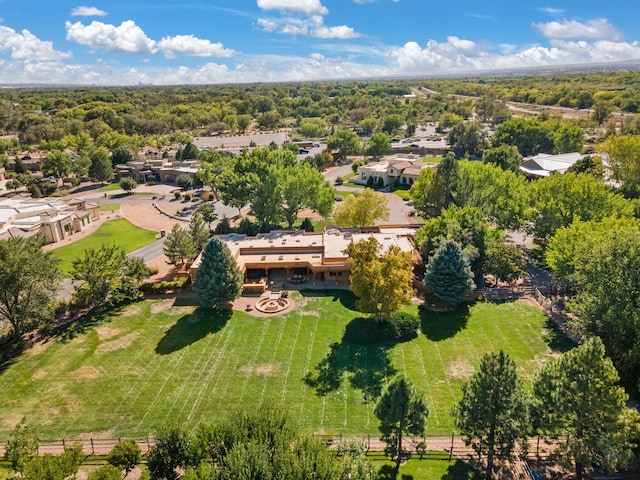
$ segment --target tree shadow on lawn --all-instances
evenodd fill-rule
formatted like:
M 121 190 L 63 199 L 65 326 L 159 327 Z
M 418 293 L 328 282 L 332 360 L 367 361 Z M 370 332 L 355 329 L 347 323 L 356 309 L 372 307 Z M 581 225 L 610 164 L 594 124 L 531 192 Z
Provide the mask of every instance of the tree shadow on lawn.
M 394 375 L 396 371 L 392 365 L 389 356 L 389 351 L 399 341 L 379 341 L 375 343 L 371 340 L 375 337 L 377 328 L 381 335 L 385 335 L 384 327 L 376 326 L 376 321 L 370 318 L 359 317 L 352 320 L 346 327 L 344 336 L 339 343 L 335 342 L 330 345 L 330 349 L 326 357 L 317 364 L 314 371 L 307 374 L 304 379 L 305 383 L 316 390 L 317 396 L 324 396 L 339 389 L 346 373 L 350 385 L 355 389 L 362 391 L 364 404 L 372 401 L 380 396 L 386 378 Z
M 548 345 L 550 349 L 557 352 L 564 353 L 578 346 L 578 344 L 564 333 L 559 327 L 551 318 L 547 318 L 545 325 L 544 341 Z
M 453 337 L 459 332 L 466 328 L 468 319 L 470 315 L 469 306 L 465 304 L 456 310 L 452 311 L 436 312 L 420 306 L 419 311 L 421 322 L 421 331 L 431 340 L 436 342 L 448 339 Z
M 127 304 L 121 306 L 109 308 L 106 307 L 92 310 L 80 315 L 75 319 L 72 317 L 67 321 L 56 327 L 52 330 L 50 336 L 60 342 L 65 343 L 72 340 L 78 336 L 84 334 L 98 325 L 102 323 L 110 320 L 115 316 L 119 314 L 123 309 L 132 304 Z
M 233 314 L 230 310 L 220 311 L 216 311 L 209 309 L 198 308 L 191 314 L 186 315 L 180 318 L 166 333 L 156 346 L 155 352 L 162 355 L 168 355 L 180 350 L 204 338 L 210 334 L 214 334 L 223 329 Z
M 304 297 L 325 297 L 332 296 L 334 302 L 339 301 L 343 307 L 353 311 L 358 311 L 356 307 L 356 298 L 352 291 L 336 289 L 304 289 L 299 292 Z

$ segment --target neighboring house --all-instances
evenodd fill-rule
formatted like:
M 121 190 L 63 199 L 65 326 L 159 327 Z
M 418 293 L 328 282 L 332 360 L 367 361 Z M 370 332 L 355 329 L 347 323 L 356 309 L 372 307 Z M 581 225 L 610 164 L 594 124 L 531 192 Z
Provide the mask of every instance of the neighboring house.
M 556 155 L 543 153 L 533 156 L 523 158 L 520 169 L 527 177 L 536 178 L 546 177 L 554 173 L 564 174 L 571 166 L 586 156 L 577 152 L 569 153 Z
M 392 185 L 397 182 L 401 186 L 410 186 L 419 178 L 420 172 L 423 168 L 431 168 L 437 164 L 431 163 L 424 163 L 421 156 L 410 154 L 396 154 L 384 157 L 378 162 L 372 162 L 366 165 L 359 167 L 357 175 L 350 180 L 354 183 L 366 185 L 370 177 L 373 177 L 373 182 L 377 183 L 379 178 L 382 178 L 384 186 Z
M 54 243 L 81 231 L 100 217 L 99 206 L 80 199 L 65 200 L 49 198 L 35 199 L 16 196 L 8 199 L 0 200 L 0 240 L 12 237 L 29 237 L 40 233 L 47 239 L 48 243 Z
M 145 183 L 150 180 L 154 180 L 158 179 L 162 182 L 169 183 L 175 182 L 178 176 L 182 174 L 188 174 L 194 183 L 198 182 L 196 174 L 200 166 L 200 160 L 195 160 L 173 161 L 169 159 L 158 158 L 160 159 L 149 159 L 142 161 L 136 160 L 126 164 L 116 165 L 117 174 L 116 178 L 131 177 L 139 183 Z
M 295 283 L 332 281 L 336 284 L 348 284 L 350 269 L 348 257 L 344 252 L 348 245 L 373 236 L 378 240 L 385 250 L 392 245 L 398 246 L 401 250 L 412 254 L 412 260 L 416 265 L 423 263 L 420 255 L 415 250 L 413 241 L 417 231 L 415 228 L 398 228 L 370 227 L 363 229 L 344 229 L 337 227 L 327 227 L 323 232 L 285 231 L 274 231 L 254 236 L 239 234 L 217 235 L 216 237 L 226 243 L 245 277 L 244 290 L 265 291 L 273 281 Z M 198 257 L 191 266 L 190 275 L 194 282 L 202 257 Z

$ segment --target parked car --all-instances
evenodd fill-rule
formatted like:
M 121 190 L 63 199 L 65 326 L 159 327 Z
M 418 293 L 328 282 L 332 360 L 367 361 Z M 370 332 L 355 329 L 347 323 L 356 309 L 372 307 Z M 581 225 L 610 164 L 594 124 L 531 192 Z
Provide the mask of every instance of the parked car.
M 299 150 L 299 154 L 308 154 L 309 152 L 309 150 L 305 148 L 300 148 Z

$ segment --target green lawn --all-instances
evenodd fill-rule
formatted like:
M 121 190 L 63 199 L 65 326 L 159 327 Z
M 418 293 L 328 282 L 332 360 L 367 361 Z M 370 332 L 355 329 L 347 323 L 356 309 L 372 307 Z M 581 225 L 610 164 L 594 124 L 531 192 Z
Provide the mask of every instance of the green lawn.
M 118 203 L 110 204 L 106 204 L 104 203 L 99 205 L 99 210 L 102 212 L 109 212 L 116 211 L 120 209 L 120 204 Z
M 256 318 L 239 311 L 226 319 L 173 299 L 143 301 L 103 319 L 94 318 L 87 324 L 33 348 L 0 369 L 0 438 L 7 438 L 8 431 L 25 415 L 44 440 L 86 434 L 109 436 L 143 436 L 172 420 L 191 426 L 215 419 L 240 407 L 259 408 L 264 405 L 284 405 L 299 427 L 321 433 L 377 433 L 378 423 L 373 411 L 382 388 L 395 373 L 405 373 L 425 395 L 430 408 L 428 434 L 450 433 L 454 426 L 449 412 L 460 395 L 460 384 L 471 376 L 482 355 L 502 348 L 515 359 L 520 373 L 528 380 L 552 354 L 545 337 L 547 319 L 538 309 L 518 303 L 493 304 L 479 303 L 458 313 L 436 314 L 411 307 L 407 310 L 421 315 L 423 333 L 409 343 L 359 346 L 343 339 L 347 326 L 359 316 L 350 293 L 342 291 L 292 293 L 297 308 L 285 316 Z
M 121 246 L 127 254 L 156 240 L 156 232 L 136 227 L 124 218 L 106 221 L 93 234 L 82 239 L 52 251 L 53 255 L 61 260 L 60 268 L 64 275 L 68 274 L 72 267 L 72 261 L 79 256 L 83 255 L 85 250 L 99 248 L 102 244 L 113 243 Z
M 119 183 L 110 183 L 112 184 L 107 184 L 101 187 L 98 191 L 101 192 L 108 192 L 117 190 L 121 190 Z
M 465 463 L 453 457 L 451 461 L 445 452 L 433 451 L 429 451 L 424 456 L 421 461 L 418 456 L 414 456 L 400 467 L 397 478 L 399 480 L 472 480 L 485 478 L 482 474 L 474 470 Z M 380 480 L 394 478 L 390 474 L 393 470 L 395 465 L 380 454 L 370 454 L 369 457 L 372 462 Z
M 403 189 L 400 188 L 392 190 L 392 193 L 396 194 L 398 196 L 403 200 L 408 201 L 406 200 L 410 200 L 409 189 Z

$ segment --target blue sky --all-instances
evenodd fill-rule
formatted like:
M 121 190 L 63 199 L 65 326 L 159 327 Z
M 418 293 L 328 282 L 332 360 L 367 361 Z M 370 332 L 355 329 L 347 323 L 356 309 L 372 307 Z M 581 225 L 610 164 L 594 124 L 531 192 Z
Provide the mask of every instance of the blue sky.
M 536 1 L 416 0 L 125 0 L 79 3 L 66 0 L 0 0 L 0 83 L 94 84 L 107 85 L 269 82 L 450 74 L 505 68 L 592 63 L 640 59 L 640 2 L 629 0 Z

